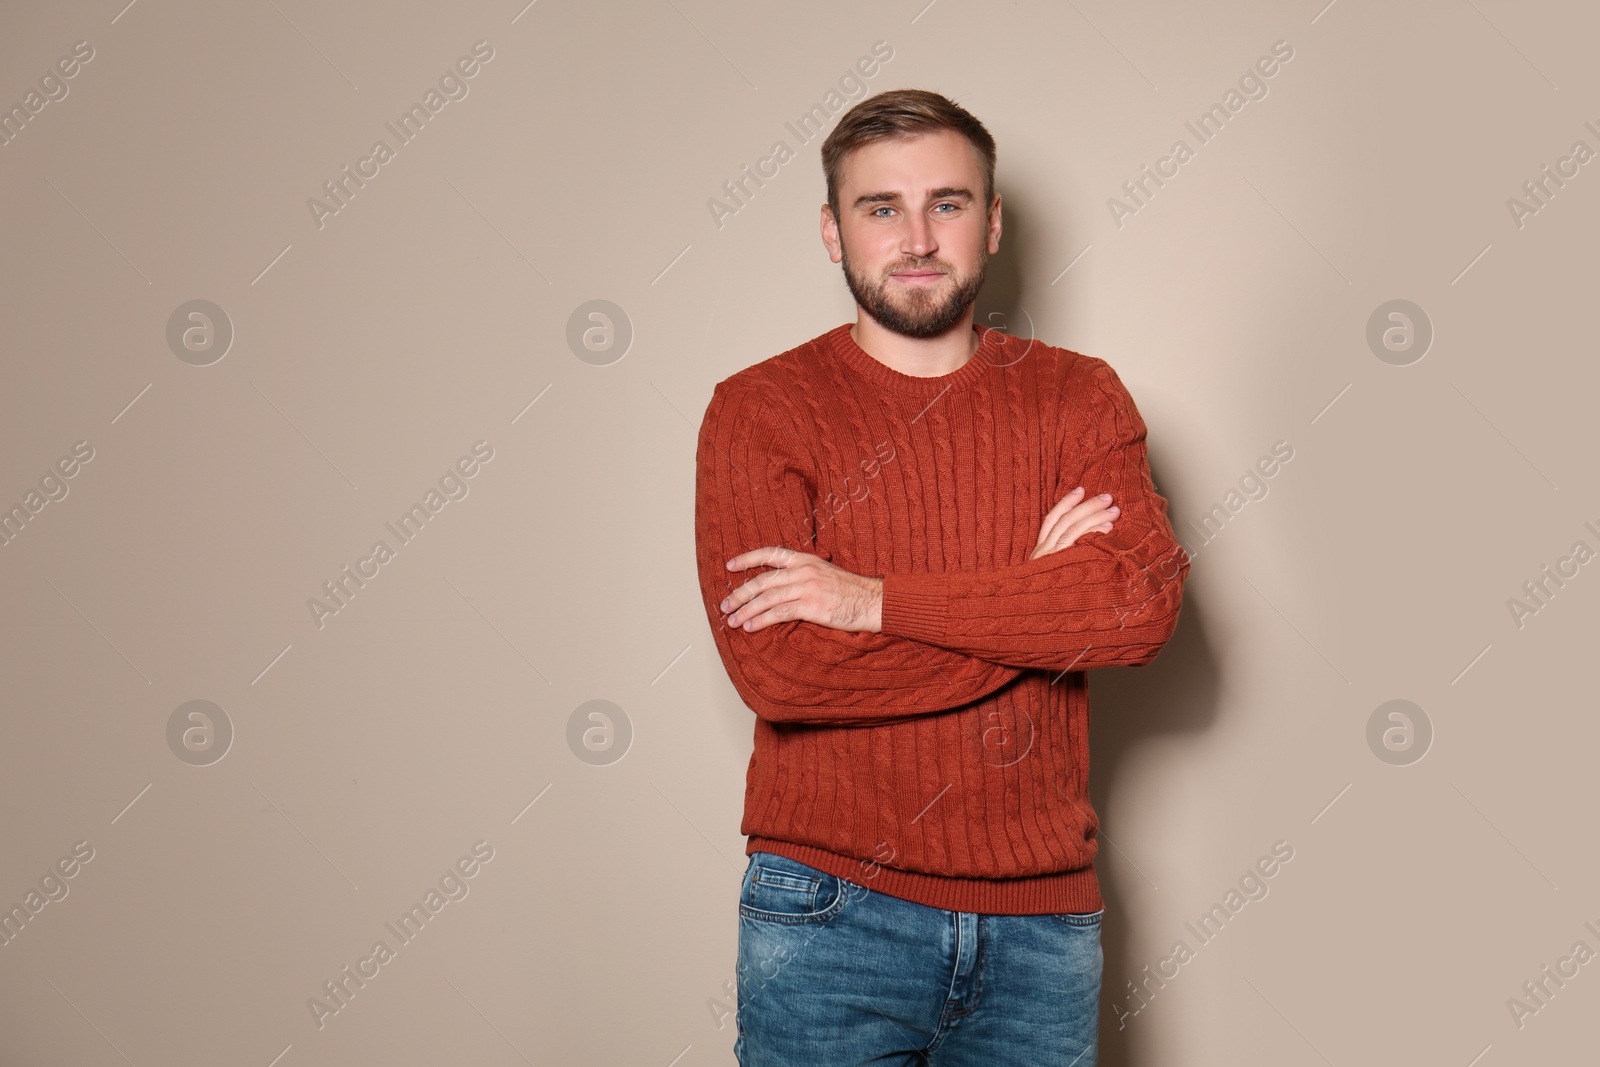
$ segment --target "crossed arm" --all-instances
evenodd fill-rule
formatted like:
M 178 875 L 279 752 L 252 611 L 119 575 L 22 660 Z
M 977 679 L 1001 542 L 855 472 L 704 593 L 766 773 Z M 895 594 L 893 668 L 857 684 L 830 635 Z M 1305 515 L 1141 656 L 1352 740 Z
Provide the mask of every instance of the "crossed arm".
M 775 569 L 747 580 L 719 603 L 725 625 L 751 633 L 781 621 L 806 620 L 843 631 L 881 633 L 884 579 L 861 576 L 829 563 L 825 558 L 780 546 L 766 546 L 729 559 L 727 568 L 737 572 L 761 565 Z M 1120 508 L 1112 504 L 1109 492 L 1090 497 L 1080 485 L 1060 500 L 1045 518 L 1031 559 L 1072 545 L 1082 533 L 1111 531 Z
M 1147 471 L 1144 423 L 1114 371 L 1102 361 L 1082 357 L 1072 401 L 1087 408 L 1084 437 L 1063 442 L 1059 503 L 1045 519 L 1033 556 L 1023 564 L 980 570 L 856 575 L 821 556 L 793 548 L 816 493 L 805 450 L 779 399 L 752 385 L 719 384 L 706 413 L 697 452 L 696 547 L 702 593 L 718 649 L 735 687 L 752 710 L 771 721 L 860 725 L 960 708 L 1009 684 L 1027 669 L 1067 670 L 1110 665 L 1141 665 L 1153 659 L 1175 626 L 1188 559 L 1177 545 Z M 1115 515 L 1092 493 L 1107 492 L 1122 511 Z M 750 578 L 743 573 L 754 566 L 771 568 Z M 1062 492 L 1081 483 L 1083 493 Z

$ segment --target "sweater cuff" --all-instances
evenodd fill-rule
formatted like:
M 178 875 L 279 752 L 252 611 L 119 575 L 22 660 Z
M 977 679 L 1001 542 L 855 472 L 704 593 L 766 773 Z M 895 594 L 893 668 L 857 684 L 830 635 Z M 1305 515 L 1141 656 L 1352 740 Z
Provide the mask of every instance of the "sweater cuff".
M 883 578 L 880 629 L 882 633 L 938 645 L 946 636 L 950 619 L 949 604 L 949 575 L 934 573 L 901 574 L 886 574 Z

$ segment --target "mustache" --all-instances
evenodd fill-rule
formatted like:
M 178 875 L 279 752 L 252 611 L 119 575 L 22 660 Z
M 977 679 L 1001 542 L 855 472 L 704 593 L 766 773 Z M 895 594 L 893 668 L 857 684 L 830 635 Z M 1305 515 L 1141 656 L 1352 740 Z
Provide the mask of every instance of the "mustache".
M 951 273 L 950 267 L 932 260 L 925 263 L 902 263 L 889 268 L 886 273 L 891 274 L 918 271 L 932 271 L 944 274 Z

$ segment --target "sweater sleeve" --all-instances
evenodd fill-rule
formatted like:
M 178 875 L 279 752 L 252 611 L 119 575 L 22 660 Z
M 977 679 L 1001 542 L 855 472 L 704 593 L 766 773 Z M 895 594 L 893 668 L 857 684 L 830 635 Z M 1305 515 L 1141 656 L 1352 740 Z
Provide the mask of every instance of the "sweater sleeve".
M 1143 666 L 1154 659 L 1175 628 L 1190 560 L 1176 540 L 1166 515 L 1167 501 L 1156 492 L 1147 465 L 1146 427 L 1123 383 L 1105 361 L 1080 355 L 1078 370 L 1068 376 L 1063 402 L 1078 410 L 1067 418 L 1054 502 L 1080 484 L 1089 496 L 1109 491 L 1120 511 L 1110 532 L 1085 533 L 1071 546 L 1019 564 L 994 569 L 941 572 L 896 572 L 883 575 L 882 631 L 1007 665 L 1060 671 L 1120 665 Z
M 760 717 L 776 722 L 842 725 L 867 725 L 961 708 L 1013 682 L 1024 671 L 908 638 L 879 633 L 842 631 L 800 619 L 776 623 L 753 632 L 732 629 L 723 622 L 720 603 L 729 592 L 768 568 L 728 571 L 726 561 L 743 552 L 769 545 L 786 546 L 827 558 L 829 554 L 804 534 L 817 494 L 808 455 L 777 403 L 757 387 L 728 380 L 717 385 L 703 420 L 697 448 L 695 522 L 697 566 L 704 604 L 721 660 L 742 700 Z

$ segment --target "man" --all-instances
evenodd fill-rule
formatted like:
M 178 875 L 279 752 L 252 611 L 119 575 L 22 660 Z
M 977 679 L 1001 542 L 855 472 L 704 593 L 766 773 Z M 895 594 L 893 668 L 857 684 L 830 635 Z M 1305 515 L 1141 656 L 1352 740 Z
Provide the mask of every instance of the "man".
M 1102 963 L 1095 813 L 1087 797 L 1087 667 L 1149 664 L 1175 629 L 1188 564 L 1148 474 L 1144 423 L 1115 371 L 1095 358 L 974 326 L 972 306 L 1002 233 L 993 137 L 971 114 L 936 93 L 899 89 L 863 100 L 842 117 L 821 148 L 829 202 L 821 210 L 822 239 L 858 304 L 857 319 L 719 382 L 704 418 L 697 451 L 696 536 L 699 577 L 716 644 L 735 689 L 757 716 L 742 821 L 749 859 L 741 888 L 736 1053 L 744 1066 L 867 1064 L 1095 1064 Z

